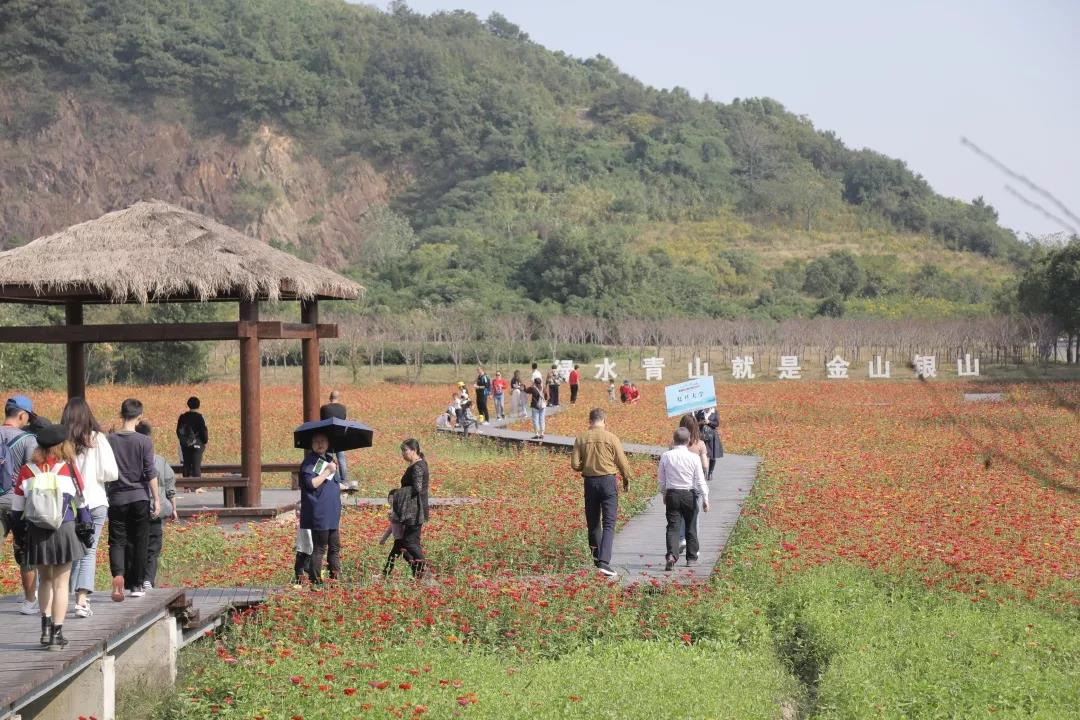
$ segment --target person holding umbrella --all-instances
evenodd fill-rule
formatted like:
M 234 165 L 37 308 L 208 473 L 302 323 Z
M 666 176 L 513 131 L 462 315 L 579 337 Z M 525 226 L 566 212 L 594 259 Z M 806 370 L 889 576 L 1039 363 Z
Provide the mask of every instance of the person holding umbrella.
M 300 585 L 303 573 L 307 572 L 314 588 L 321 583 L 322 565 L 325 557 L 331 579 L 338 579 L 340 572 L 340 538 L 339 531 L 342 506 L 341 499 L 342 485 L 333 453 L 372 446 L 373 430 L 358 422 L 332 417 L 327 419 L 305 423 L 294 430 L 294 447 L 307 450 L 299 475 L 301 498 L 294 570 L 294 585 Z
M 300 584 L 302 574 L 306 570 L 313 588 L 322 583 L 322 565 L 325 557 L 329 570 L 330 578 L 336 580 L 340 574 L 340 541 L 339 530 L 342 504 L 340 479 L 328 437 L 324 432 L 312 433 L 310 448 L 303 461 L 300 472 L 300 509 L 296 559 L 294 565 L 294 584 Z

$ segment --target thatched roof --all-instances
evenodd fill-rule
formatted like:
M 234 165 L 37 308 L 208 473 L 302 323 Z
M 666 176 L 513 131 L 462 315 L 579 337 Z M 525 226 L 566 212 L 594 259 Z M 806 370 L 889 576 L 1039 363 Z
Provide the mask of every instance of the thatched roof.
M 282 300 L 328 298 L 350 300 L 361 295 L 363 287 L 331 271 L 306 262 L 197 213 L 161 201 L 145 201 L 33 241 L 24 246 L 0 253 L 0 300 L 59 302 L 76 299 L 103 302 L 148 302 L 174 300 L 255 299 Z

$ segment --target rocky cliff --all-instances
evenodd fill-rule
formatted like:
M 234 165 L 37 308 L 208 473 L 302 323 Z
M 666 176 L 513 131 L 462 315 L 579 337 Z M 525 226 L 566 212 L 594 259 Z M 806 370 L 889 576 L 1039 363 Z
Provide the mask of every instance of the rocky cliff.
M 379 172 L 361 159 L 351 158 L 328 167 L 302 148 L 298 141 L 265 125 L 243 140 L 219 134 L 193 134 L 185 123 L 167 118 L 168 112 L 138 113 L 70 91 L 60 94 L 42 126 L 29 133 L 0 135 L 0 242 L 24 242 L 144 199 L 154 198 L 172 202 L 211 216 L 263 240 L 337 269 L 354 259 L 363 240 L 363 217 L 373 207 L 384 203 L 405 181 Z M 16 125 L 10 121 L 34 103 L 25 93 L 0 86 L 0 127 Z

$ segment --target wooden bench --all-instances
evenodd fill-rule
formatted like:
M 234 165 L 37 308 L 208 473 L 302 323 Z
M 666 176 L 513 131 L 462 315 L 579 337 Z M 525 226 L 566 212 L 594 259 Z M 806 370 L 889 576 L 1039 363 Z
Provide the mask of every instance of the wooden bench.
M 241 476 L 242 466 L 238 464 L 205 464 L 201 465 L 202 477 L 184 477 L 178 476 L 183 470 L 183 464 L 171 464 L 172 469 L 178 474 L 176 481 L 177 488 L 190 488 L 221 487 L 223 491 L 224 507 L 229 508 L 236 507 L 237 488 L 247 489 L 249 478 Z M 287 472 L 291 474 L 291 489 L 299 490 L 299 463 L 265 463 L 261 465 L 262 473 L 283 473 Z
M 247 489 L 249 478 L 245 477 L 228 475 L 226 476 L 180 477 L 176 477 L 176 488 L 181 489 L 193 489 L 211 487 L 221 487 L 223 492 L 223 503 L 226 508 L 236 507 L 236 490 L 240 488 Z

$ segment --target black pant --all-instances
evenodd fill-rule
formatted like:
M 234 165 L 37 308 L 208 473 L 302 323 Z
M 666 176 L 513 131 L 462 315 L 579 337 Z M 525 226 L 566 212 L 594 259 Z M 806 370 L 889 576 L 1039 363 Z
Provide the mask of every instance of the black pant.
M 708 470 L 708 474 L 705 481 L 711 481 L 713 478 L 713 474 L 715 467 L 717 463 L 717 459 L 714 457 L 709 459 Z
M 413 576 L 418 577 L 423 574 L 425 567 L 425 558 L 422 551 L 420 538 L 422 525 L 405 525 L 403 537 L 395 540 L 384 566 L 383 572 L 386 576 L 393 570 L 397 557 L 404 554 L 411 567 Z
M 667 555 L 678 559 L 680 552 L 680 540 L 685 531 L 687 560 L 697 560 L 699 550 L 699 541 L 697 535 L 696 519 L 697 513 L 697 498 L 692 490 L 668 490 L 665 496 L 666 532 Z
M 296 552 L 294 564 L 294 583 L 298 585 L 300 584 L 304 573 L 307 573 L 310 578 L 313 574 L 311 568 L 311 555 L 306 553 Z
M 487 397 L 486 393 L 478 390 L 476 402 L 478 412 L 482 417 L 480 421 L 490 420 L 487 407 Z
M 201 477 L 201 467 L 203 455 L 205 449 L 203 445 L 198 447 L 181 447 L 183 474 L 184 477 Z
M 163 521 L 159 519 L 151 519 L 148 525 L 148 533 L 147 554 L 143 578 L 137 578 L 132 571 L 132 560 L 135 556 L 134 545 L 129 540 L 125 557 L 126 568 L 125 575 L 125 585 L 140 585 L 145 580 L 156 586 L 156 576 L 163 543 Z
M 146 500 L 120 505 L 110 505 L 108 511 L 110 572 L 113 577 L 121 575 L 125 577 L 125 586 L 128 590 L 141 588 L 145 576 L 149 537 L 150 511 L 150 502 Z M 130 543 L 130 554 L 128 548 Z
M 570 400 L 571 404 L 576 404 L 579 388 L 579 384 L 570 384 Z
M 615 475 L 604 476 L 584 477 L 584 491 L 585 513 L 588 530 L 588 539 L 595 563 L 609 565 L 611 559 L 618 507 L 618 495 Z
M 559 386 L 549 384 L 549 405 L 554 406 L 559 406 Z
M 325 556 L 330 579 L 338 579 L 340 575 L 340 537 L 338 528 L 331 530 L 312 530 L 313 551 L 308 572 L 312 583 L 321 582 L 321 576 L 323 561 Z

